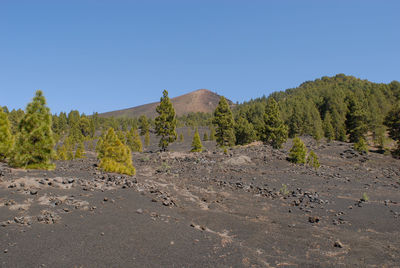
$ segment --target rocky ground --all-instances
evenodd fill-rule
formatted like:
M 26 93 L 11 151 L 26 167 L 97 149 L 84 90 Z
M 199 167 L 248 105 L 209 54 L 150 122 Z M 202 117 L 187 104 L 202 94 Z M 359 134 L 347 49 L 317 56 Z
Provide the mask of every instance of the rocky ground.
M 322 166 L 317 170 L 304 166 L 294 165 L 286 160 L 291 143 L 287 143 L 281 151 L 261 144 L 230 149 L 227 155 L 215 148 L 214 142 L 205 142 L 206 151 L 202 153 L 189 153 L 191 139 L 187 138 L 185 142 L 172 144 L 170 152 L 156 153 L 156 139 L 152 136 L 152 145 L 143 153 L 132 154 L 137 173 L 134 177 L 103 172 L 97 168 L 97 161 L 93 152 L 87 152 L 87 159 L 56 162 L 57 168 L 53 171 L 12 169 L 0 162 L 0 267 L 296 267 L 300 266 L 323 267 L 400 267 L 400 161 L 381 154 L 360 155 L 352 150 L 350 144 L 337 142 L 317 144 L 309 138 L 304 138 L 307 148 L 315 150 Z

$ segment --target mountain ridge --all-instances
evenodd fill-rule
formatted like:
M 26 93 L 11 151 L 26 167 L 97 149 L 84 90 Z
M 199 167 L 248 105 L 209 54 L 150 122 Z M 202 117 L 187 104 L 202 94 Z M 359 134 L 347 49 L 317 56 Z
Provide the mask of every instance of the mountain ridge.
M 171 101 L 175 109 L 177 116 L 185 115 L 191 112 L 195 112 L 212 113 L 217 106 L 220 98 L 220 95 L 207 89 L 198 89 L 191 92 L 172 98 L 171 97 Z M 157 116 L 156 107 L 160 102 L 153 102 L 151 103 L 145 104 L 129 108 L 112 111 L 99 114 L 100 117 L 116 117 L 114 118 L 123 117 L 129 118 L 138 117 L 145 114 L 148 118 L 153 118 Z M 233 104 L 229 99 L 228 101 L 231 105 Z

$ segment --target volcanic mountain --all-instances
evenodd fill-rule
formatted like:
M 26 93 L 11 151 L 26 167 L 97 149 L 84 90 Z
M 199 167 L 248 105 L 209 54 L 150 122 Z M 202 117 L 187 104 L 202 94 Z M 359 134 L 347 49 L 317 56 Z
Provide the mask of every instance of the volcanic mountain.
M 220 97 L 221 96 L 209 90 L 205 89 L 201 89 L 176 97 L 170 99 L 175 109 L 177 116 L 181 116 L 187 114 L 191 112 L 197 112 L 212 113 L 215 109 L 218 104 Z M 155 102 L 130 108 L 114 111 L 103 113 L 99 115 L 102 117 L 125 117 L 129 118 L 138 117 L 142 115 L 146 115 L 148 117 L 153 118 L 157 116 L 156 107 L 160 102 Z M 228 100 L 228 101 L 232 106 L 232 102 Z

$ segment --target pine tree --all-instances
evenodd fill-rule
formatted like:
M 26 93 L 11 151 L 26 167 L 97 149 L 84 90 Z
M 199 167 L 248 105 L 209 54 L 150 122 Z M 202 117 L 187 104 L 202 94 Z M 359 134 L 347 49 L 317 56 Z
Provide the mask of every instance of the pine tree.
M 57 160 L 67 160 L 68 158 L 67 153 L 67 149 L 65 145 L 64 144 L 62 145 L 57 147 Z
M 9 157 L 12 149 L 14 141 L 13 138 L 11 131 L 11 127 L 10 122 L 8 119 L 8 115 L 4 112 L 3 113 L 3 108 L 0 107 L 0 161 L 3 161 Z
M 288 128 L 288 135 L 290 138 L 294 138 L 296 135 L 301 134 L 302 127 L 301 127 L 303 122 L 302 121 L 300 114 L 296 109 L 294 109 L 292 114 L 289 119 Z
M 146 135 L 146 132 L 148 132 L 150 128 L 150 125 L 147 117 L 145 116 L 147 115 L 143 115 L 139 117 L 139 122 L 140 134 L 141 136 Z
M 63 146 L 65 147 L 66 151 L 66 160 L 73 160 L 75 156 L 74 154 L 75 144 L 76 146 L 75 138 L 72 136 L 68 136 L 64 141 Z
M 27 105 L 26 112 L 19 125 L 19 132 L 11 161 L 11 164 L 16 167 L 32 168 L 39 169 L 53 169 L 55 166 L 51 163 L 51 159 L 55 154 L 53 149 L 54 145 L 53 134 L 51 128 L 52 124 L 51 119 L 52 119 L 49 108 L 46 105 L 46 101 L 42 91 L 38 90 L 32 102 Z
M 90 136 L 92 132 L 91 127 L 91 123 L 89 119 L 85 116 L 83 115 L 80 119 L 78 125 L 78 127 L 83 137 L 88 137 Z
M 25 115 L 25 113 L 22 109 L 18 109 L 18 110 L 13 109 L 8 115 L 8 118 L 11 124 L 11 128 L 12 134 L 14 134 L 15 135 L 18 131 L 20 121 L 22 120 Z
M 328 111 L 325 115 L 325 117 L 323 123 L 324 134 L 327 139 L 328 143 L 329 142 L 333 139 L 334 139 L 334 130 L 332 124 L 332 120 L 331 115 Z
M 85 158 L 85 150 L 84 143 L 82 142 L 80 142 L 77 147 L 74 158 L 76 159 Z
M 157 136 L 161 136 L 160 140 L 159 145 L 162 151 L 165 151 L 169 144 L 173 142 L 177 139 L 176 126 L 177 121 L 176 120 L 175 111 L 173 106 L 168 96 L 168 92 L 164 89 L 163 96 L 160 100 L 160 104 L 156 108 L 156 110 L 159 115 L 155 118 L 155 129 Z
M 388 127 L 389 135 L 394 141 L 396 141 L 398 146 L 396 150 L 393 152 L 395 156 L 400 156 L 400 103 L 398 103 L 398 104 L 394 106 L 392 110 L 390 110 L 388 114 L 385 118 L 384 124 Z
M 199 133 L 197 129 L 195 130 L 197 131 L 195 131 L 192 143 L 192 147 L 191 152 L 201 152 L 202 150 L 202 144 L 201 142 Z
M 307 158 L 307 165 L 309 165 L 315 168 L 316 169 L 317 169 L 321 166 L 320 165 L 317 155 L 313 152 L 315 151 L 310 151 L 310 152 Z
M 119 129 L 116 133 L 117 136 L 120 141 L 124 144 L 126 144 L 126 141 L 124 132 L 120 130 Z
M 204 132 L 203 139 L 203 141 L 207 141 L 208 139 L 208 137 L 207 132 Z
M 360 153 L 363 154 L 367 154 L 368 152 L 368 146 L 364 138 L 362 136 L 361 139 L 360 137 L 356 143 L 354 143 L 354 149 Z
M 288 135 L 288 130 L 282 119 L 280 118 L 280 114 L 278 105 L 274 98 L 270 97 L 267 102 L 267 104 L 265 108 L 264 121 L 265 124 L 263 136 L 263 141 L 268 144 L 269 144 L 275 148 L 281 148 L 283 143 L 286 142 Z
M 145 146 L 149 146 L 150 144 L 150 137 L 149 130 L 147 130 L 145 134 L 144 140 Z
M 346 123 L 347 133 L 349 134 L 349 138 L 350 142 L 358 142 L 362 137 L 364 140 L 364 136 L 368 129 L 367 122 L 367 116 L 366 111 L 362 105 L 362 103 L 355 98 L 357 97 L 349 97 L 349 103 L 348 108 L 349 110 L 346 117 Z
M 225 146 L 232 146 L 235 144 L 234 121 L 233 115 L 227 101 L 225 97 L 221 96 L 219 102 L 219 103 L 214 112 L 214 115 L 212 123 L 216 126 L 216 136 L 217 144 L 222 147 Z
M 306 147 L 300 138 L 297 137 L 293 139 L 293 145 L 290 151 L 289 156 L 289 161 L 290 161 L 297 164 L 304 164 L 306 163 L 306 159 L 307 151 Z
M 127 144 L 133 153 L 134 152 L 142 152 L 143 148 L 142 147 L 142 143 L 137 129 L 135 128 L 131 128 L 131 129 L 127 134 L 126 136 Z
M 209 139 L 210 141 L 214 141 L 216 139 L 215 134 L 215 130 L 213 126 L 210 126 L 210 132 Z
M 101 144 L 99 150 L 98 157 L 100 160 L 100 168 L 108 172 L 113 172 L 130 175 L 135 175 L 135 168 L 133 167 L 132 160 L 131 152 L 128 146 L 124 145 L 118 138 L 113 129 L 114 128 L 110 128 L 107 133 Z
M 248 144 L 252 142 L 256 139 L 256 133 L 253 126 L 245 117 L 241 116 L 240 115 L 235 124 L 235 130 L 236 144 L 243 145 Z

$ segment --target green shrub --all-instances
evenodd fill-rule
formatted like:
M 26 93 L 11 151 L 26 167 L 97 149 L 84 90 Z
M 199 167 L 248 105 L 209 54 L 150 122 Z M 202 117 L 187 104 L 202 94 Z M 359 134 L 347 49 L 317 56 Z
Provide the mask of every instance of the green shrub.
M 369 199 L 368 195 L 364 192 L 362 196 L 361 201 L 368 202 L 369 200 Z
M 135 168 L 133 167 L 132 160 L 131 152 L 128 146 L 125 145 L 119 140 L 114 131 L 113 128 L 110 128 L 107 133 L 104 139 L 99 147 L 98 153 L 98 157 L 100 160 L 100 167 L 105 171 L 109 172 L 113 172 L 130 175 L 135 175 Z
M 80 142 L 78 145 L 77 149 L 76 150 L 74 158 L 76 159 L 85 158 L 85 148 L 83 142 Z
M 145 143 L 145 146 L 149 146 L 150 144 L 150 136 L 149 131 L 148 129 L 145 133 L 145 141 L 144 139 Z
M 208 139 L 208 137 L 207 132 L 204 132 L 203 139 L 203 141 L 207 141 Z
M 279 192 L 283 195 L 285 196 L 289 194 L 290 193 L 288 189 L 287 190 L 287 186 L 286 184 L 282 184 L 282 188 L 280 188 Z
M 309 165 L 315 168 L 316 169 L 317 169 L 321 166 L 320 165 L 317 155 L 312 151 L 311 150 L 307 158 L 307 165 Z
M 68 158 L 67 153 L 67 149 L 65 145 L 64 144 L 62 145 L 57 147 L 57 160 L 67 160 Z
M 368 153 L 368 146 L 364 138 L 360 138 L 354 145 L 354 149 L 360 153 L 366 153 L 364 154 Z
M 290 161 L 297 164 L 304 164 L 306 163 L 306 159 L 307 151 L 306 147 L 300 138 L 297 137 L 293 139 L 293 145 L 290 151 L 289 156 L 289 161 Z

